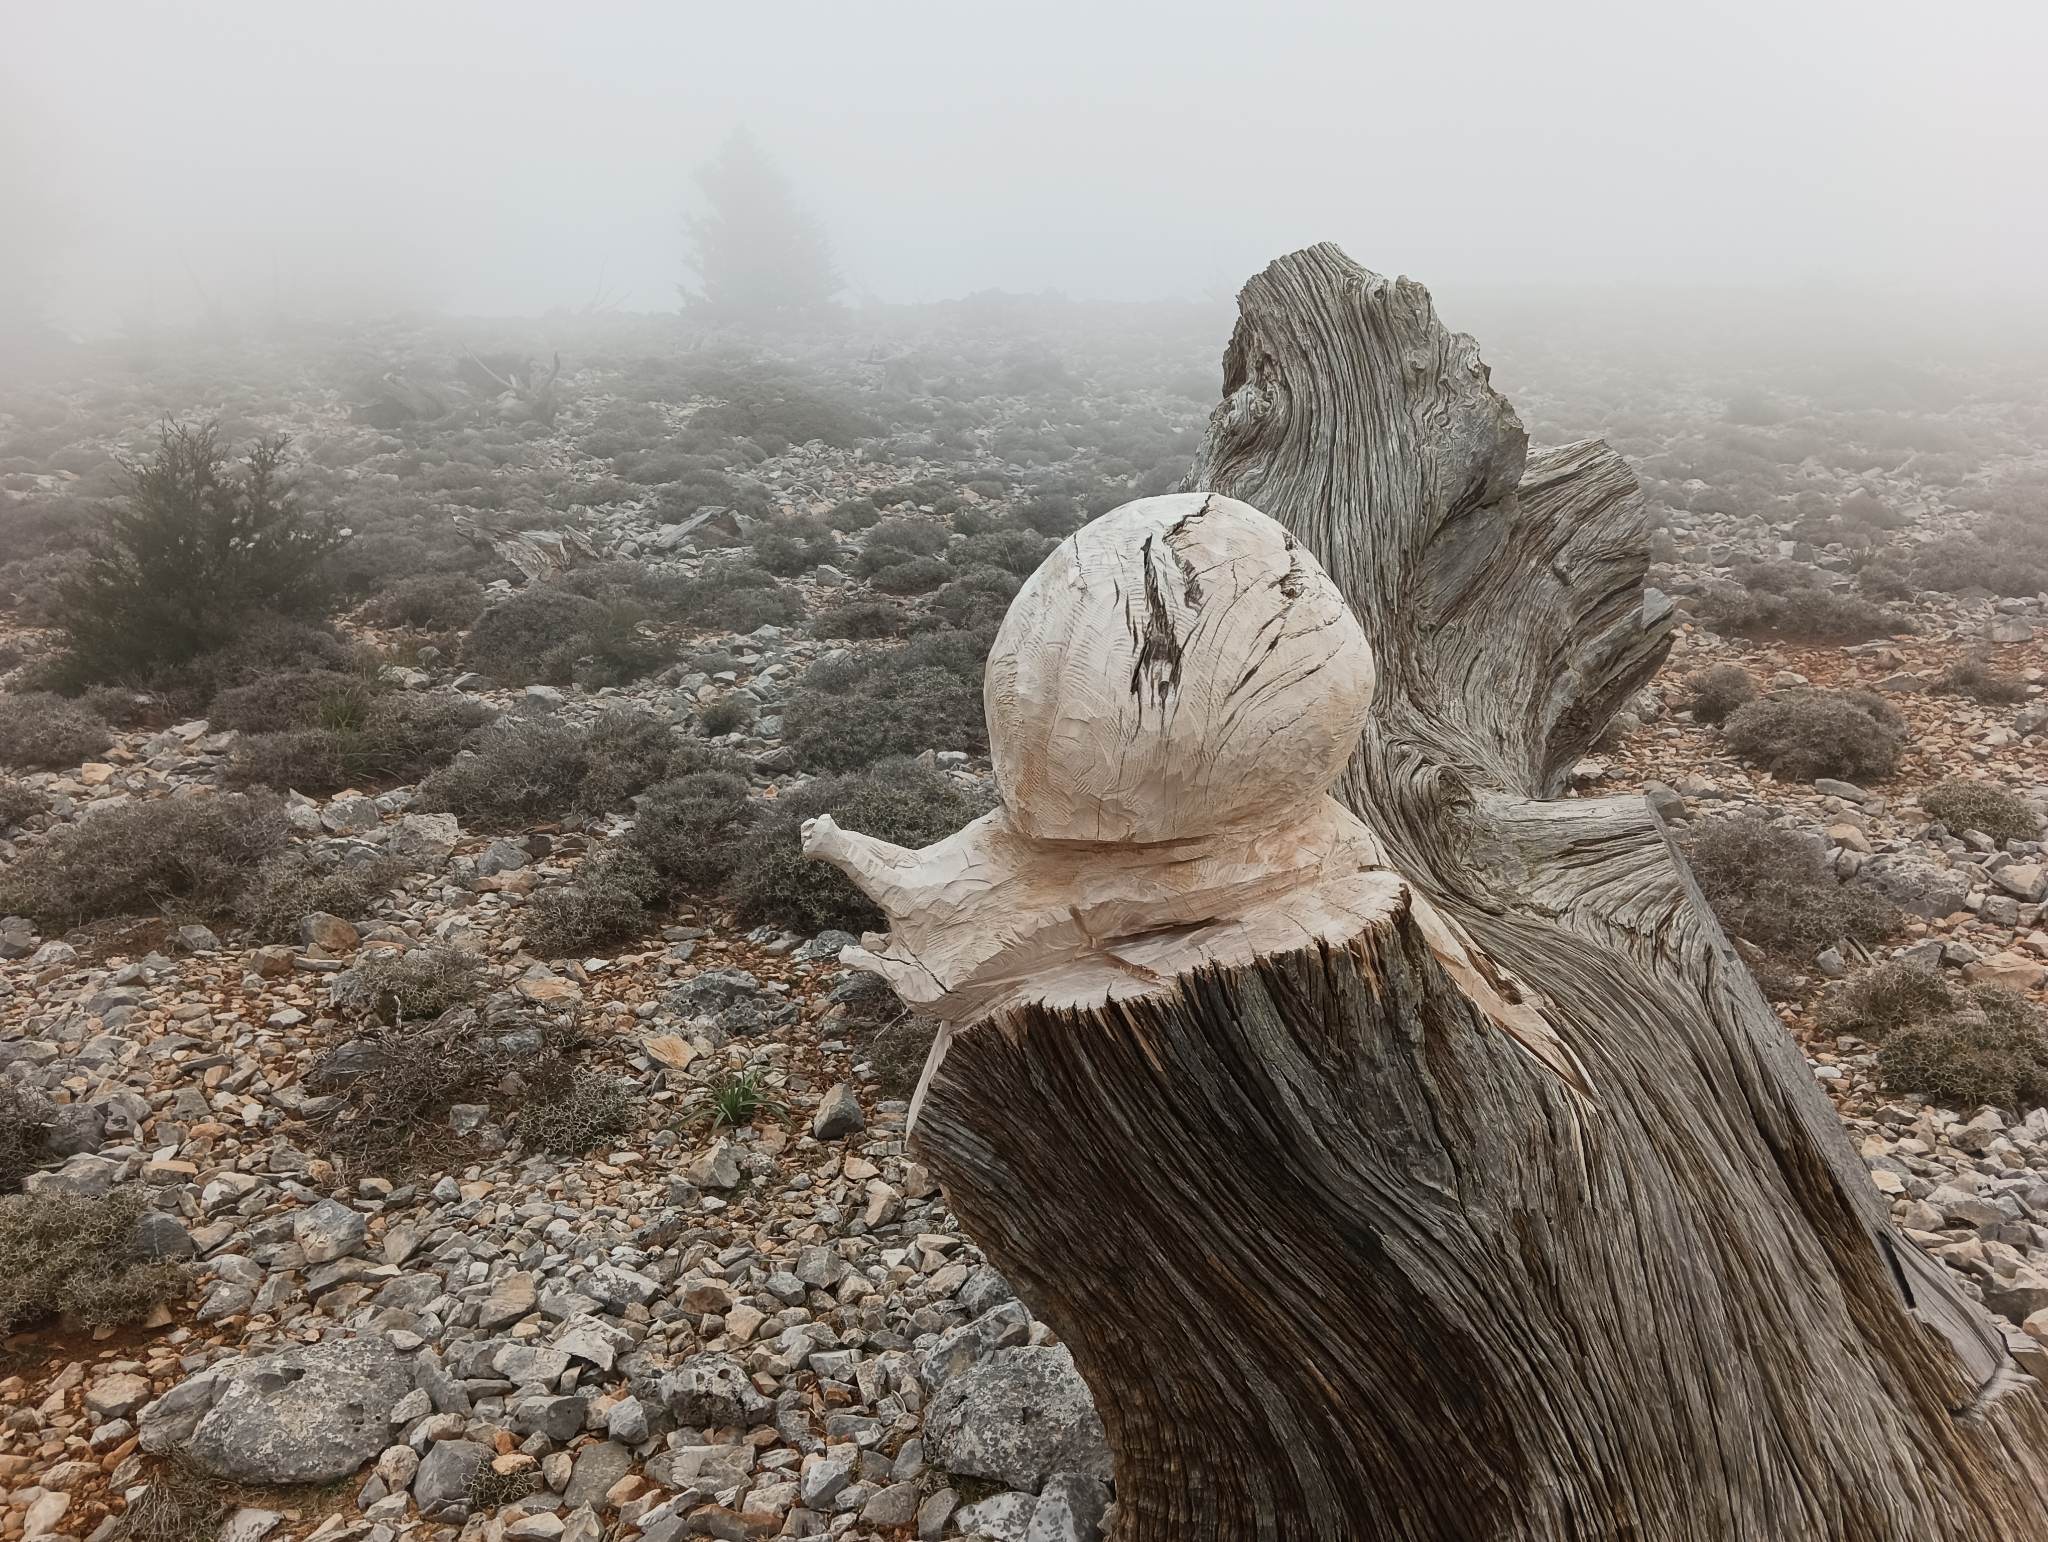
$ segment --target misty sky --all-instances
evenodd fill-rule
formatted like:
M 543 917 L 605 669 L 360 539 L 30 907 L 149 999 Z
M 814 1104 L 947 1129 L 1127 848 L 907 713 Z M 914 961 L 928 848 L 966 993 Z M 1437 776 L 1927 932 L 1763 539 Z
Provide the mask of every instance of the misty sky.
M 1220 294 L 1288 247 L 1333 237 L 1369 266 L 1412 273 L 1444 290 L 1505 283 L 1801 285 L 2020 292 L 2033 284 L 2048 237 L 2048 120 L 2037 79 L 2048 50 L 2048 5 L 2014 0 L 1809 0 L 1678 6 L 1584 0 L 1226 5 L 757 0 L 752 4 L 246 0 L 9 0 L 0 11 L 0 188 L 7 281 L 40 266 L 62 315 L 80 324 L 187 309 L 199 291 L 236 304 L 277 293 L 289 304 L 402 301 L 486 313 L 582 304 L 605 283 L 633 309 L 673 308 L 693 166 L 737 122 L 754 131 L 831 232 L 853 297 L 919 301 L 993 287 L 1120 299 Z

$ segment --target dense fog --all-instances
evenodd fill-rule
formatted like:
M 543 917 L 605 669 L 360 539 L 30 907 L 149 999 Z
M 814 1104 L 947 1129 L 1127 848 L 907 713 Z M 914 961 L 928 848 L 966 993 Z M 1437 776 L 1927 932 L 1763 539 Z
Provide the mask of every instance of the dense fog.
M 174 324 L 209 310 L 329 313 L 415 308 L 508 315 L 598 303 L 643 311 L 675 307 L 696 168 L 734 128 L 750 130 L 830 236 L 850 303 L 925 301 L 993 288 L 1107 299 L 1223 297 L 1273 254 L 1332 238 L 1373 267 L 1423 276 L 1446 299 L 1517 291 L 1776 292 L 1791 312 L 1845 309 L 1867 320 L 1919 304 L 2019 315 L 2048 227 L 2048 203 L 2026 191 L 2048 145 L 2032 73 L 2048 42 L 2048 11 L 2015 3 L 1975 4 L 1929 29 L 1926 10 L 1892 0 L 1660 10 L 1598 0 L 1437 8 L 1043 3 L 1019 10 L 894 0 L 878 6 L 463 3 L 322 5 L 111 3 L 11 8 L 0 58 L 0 197 L 9 211 L 5 289 L 73 330 Z

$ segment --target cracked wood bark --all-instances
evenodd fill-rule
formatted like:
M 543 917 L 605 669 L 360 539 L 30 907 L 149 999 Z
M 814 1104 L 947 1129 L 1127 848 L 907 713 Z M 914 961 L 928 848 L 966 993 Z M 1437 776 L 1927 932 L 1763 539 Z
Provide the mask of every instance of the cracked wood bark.
M 2010 1336 L 1902 1238 L 1798 1052 L 1704 908 L 1658 822 L 1639 799 L 1557 800 L 1571 765 L 1663 655 L 1668 621 L 1642 595 L 1647 540 L 1631 474 L 1597 442 L 1533 454 L 1468 339 L 1443 330 L 1420 286 L 1376 277 L 1325 245 L 1283 258 L 1245 288 L 1220 404 L 1189 486 L 1256 505 L 1318 556 L 1360 621 L 1380 678 L 1361 741 L 1335 789 L 1400 878 L 1355 876 L 1378 897 L 1291 947 L 1201 951 L 1151 986 L 1036 1002 L 1022 979 L 988 1019 L 962 1022 L 916 1134 L 967 1229 L 1066 1341 L 1094 1391 L 1117 1459 L 1119 1542 L 1363 1539 L 1426 1542 L 2002 1542 L 2048 1535 L 2048 1404 Z M 1526 986 L 1587 1077 L 1590 1099 L 1492 1024 L 1458 964 L 1468 945 L 1489 977 Z M 1152 971 L 1164 976 L 1173 951 L 1147 933 Z

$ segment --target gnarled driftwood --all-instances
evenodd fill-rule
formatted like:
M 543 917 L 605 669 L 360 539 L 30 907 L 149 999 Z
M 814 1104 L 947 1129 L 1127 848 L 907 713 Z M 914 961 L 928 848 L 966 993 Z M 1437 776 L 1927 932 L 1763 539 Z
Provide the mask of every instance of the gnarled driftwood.
M 910 854 L 818 827 L 811 844 L 871 887 L 895 928 L 848 957 L 880 968 L 955 1026 L 917 1135 L 968 1230 L 1068 1343 L 1094 1391 L 1116 1455 L 1120 1542 L 1406 1539 L 1421 1542 L 2006 1542 L 2048 1535 L 2048 1402 L 2005 1331 L 1900 1237 L 1801 1057 L 1710 917 L 1641 799 L 1555 800 L 1570 767 L 1663 656 L 1667 621 L 1643 599 L 1647 536 L 1630 472 L 1598 442 L 1533 454 L 1468 339 L 1444 330 L 1420 286 L 1370 275 L 1327 245 L 1285 257 L 1248 285 L 1205 448 L 1173 515 L 1246 558 L 1219 566 L 1136 504 L 1084 530 L 1021 591 L 990 661 L 989 705 L 1005 807 L 951 841 Z M 1326 749 L 1357 716 L 1359 679 L 1371 692 L 1355 754 Z M 1268 637 L 1301 667 L 1253 668 Z M 1356 621 L 1329 616 L 1330 582 Z

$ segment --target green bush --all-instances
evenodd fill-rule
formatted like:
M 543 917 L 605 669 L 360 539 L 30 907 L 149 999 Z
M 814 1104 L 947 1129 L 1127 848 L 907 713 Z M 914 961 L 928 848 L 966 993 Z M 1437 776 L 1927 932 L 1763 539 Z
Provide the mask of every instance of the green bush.
M 2048 1030 L 2037 1007 L 2017 993 L 1991 987 L 1966 988 L 1904 961 L 1876 966 L 1831 991 L 1818 1013 L 1818 1024 L 1829 1033 L 1853 1035 L 1878 1045 L 1878 1073 L 1887 1092 L 1918 1095 L 1962 1111 L 1989 1104 L 2018 1113 L 2048 1104 Z
M 619 709 L 601 714 L 584 735 L 585 772 L 572 809 L 586 818 L 625 808 L 634 797 L 667 774 L 678 744 L 674 730 L 663 720 L 638 711 Z
M 1844 939 L 1871 946 L 1897 930 L 1903 919 L 1896 907 L 1874 888 L 1856 881 L 1839 882 L 1828 869 L 1817 846 L 1793 832 L 1777 828 L 1760 816 L 1748 815 L 1707 824 L 1687 844 L 1686 853 L 1695 879 L 1725 929 L 1785 963 L 1808 965 L 1817 952 Z
M 985 811 L 947 777 L 909 761 L 893 761 L 854 775 L 819 778 L 762 803 L 757 821 L 734 841 L 730 895 L 743 922 L 765 921 L 810 934 L 833 927 L 856 932 L 886 927 L 886 917 L 841 872 L 802 855 L 799 832 L 805 820 L 828 814 L 849 829 L 914 849 L 937 841 Z
M 1737 710 L 1755 699 L 1759 693 L 1755 681 L 1746 671 L 1735 665 L 1718 665 L 1691 675 L 1687 682 L 1691 690 L 1690 709 L 1695 721 L 1705 724 L 1721 724 Z
M 1987 782 L 1962 778 L 1949 778 L 1919 796 L 1923 810 L 1954 832 L 1976 831 L 2002 843 L 2009 840 L 2035 840 L 2042 820 L 2032 805 L 2008 791 Z
M 333 726 L 366 717 L 373 698 L 382 690 L 378 683 L 367 674 L 326 669 L 278 671 L 220 691 L 206 709 L 211 726 L 247 734 L 270 733 L 291 729 Z
M 1740 707 L 1727 722 L 1724 729 L 1731 750 L 1746 763 L 1766 769 L 1779 779 L 1810 782 L 1822 777 L 1850 780 L 1882 779 L 1896 770 L 1905 739 L 1904 719 L 1881 697 L 1869 691 L 1802 688 L 1778 692 Z
M 22 914 L 45 924 L 64 926 L 163 907 L 203 916 L 222 915 L 248 884 L 252 870 L 286 845 L 290 829 L 275 799 L 225 795 L 202 795 L 128 804 L 97 810 L 53 830 L 43 844 L 23 850 L 12 865 L 0 871 L 0 914 Z
M 55 1316 L 68 1315 L 88 1326 L 114 1325 L 141 1319 L 157 1307 L 185 1300 L 189 1291 L 189 1275 L 181 1265 L 148 1256 L 140 1238 L 139 1222 L 148 1205 L 139 1185 L 127 1185 L 96 1199 L 60 1192 L 0 1197 L 0 1334 Z
M 104 751 L 112 741 L 108 726 L 82 704 L 49 692 L 31 692 L 0 695 L 0 765 L 26 769 L 75 767 Z
M 223 647 L 260 614 L 322 615 L 328 600 L 327 559 L 343 539 L 331 521 L 308 518 L 283 474 L 284 439 L 260 439 L 238 467 L 220 441 L 215 424 L 163 426 L 154 455 L 127 467 L 128 503 L 111 515 L 104 539 L 85 568 L 60 586 L 59 611 L 73 678 L 85 682 L 141 677 Z

